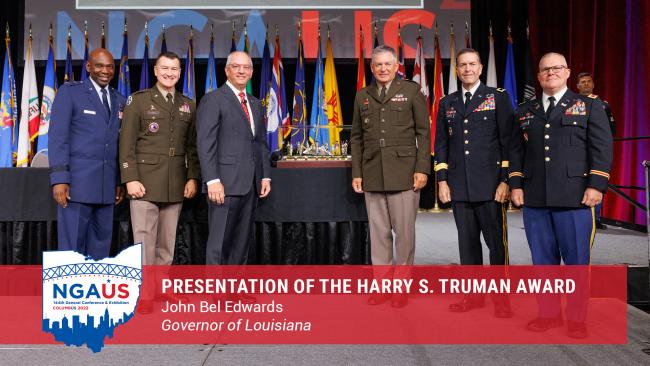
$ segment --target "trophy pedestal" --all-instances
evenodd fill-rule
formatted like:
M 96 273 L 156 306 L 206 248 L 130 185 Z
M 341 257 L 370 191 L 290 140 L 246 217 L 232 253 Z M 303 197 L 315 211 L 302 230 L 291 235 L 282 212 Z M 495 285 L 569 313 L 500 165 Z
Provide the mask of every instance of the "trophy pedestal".
M 349 157 L 321 157 L 323 158 L 305 157 L 304 158 L 293 156 L 295 157 L 286 157 L 278 161 L 277 162 L 277 168 L 287 169 L 294 168 L 351 168 L 351 161 Z

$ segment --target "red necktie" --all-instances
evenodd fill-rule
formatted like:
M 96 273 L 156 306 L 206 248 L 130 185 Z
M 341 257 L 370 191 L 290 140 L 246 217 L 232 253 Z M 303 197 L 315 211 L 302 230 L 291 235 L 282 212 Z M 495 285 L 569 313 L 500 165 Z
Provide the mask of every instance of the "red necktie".
M 252 125 L 251 120 L 248 109 L 247 104 L 246 97 L 245 99 L 245 94 L 243 91 L 239 93 L 242 108 L 246 116 L 249 123 L 250 124 Z

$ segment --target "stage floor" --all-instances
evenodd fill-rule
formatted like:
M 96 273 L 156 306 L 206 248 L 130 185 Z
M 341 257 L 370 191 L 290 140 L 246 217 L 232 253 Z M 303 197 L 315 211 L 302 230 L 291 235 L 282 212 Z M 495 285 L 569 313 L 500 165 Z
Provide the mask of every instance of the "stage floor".
M 416 249 L 415 260 L 416 264 L 440 264 L 459 263 L 459 256 L 457 240 L 457 233 L 452 213 L 448 211 L 439 213 L 422 212 L 418 214 L 416 222 Z M 633 266 L 648 266 L 648 238 L 646 234 L 609 225 L 607 230 L 597 230 L 593 247 L 592 264 L 621 264 Z M 511 264 L 531 264 L 531 257 L 525 235 L 521 211 L 513 211 L 508 213 L 508 239 L 509 255 Z M 487 246 L 483 246 L 484 263 L 488 264 L 489 260 Z
M 85 348 L 45 345 L 0 345 L 0 365 L 64 365 L 68 366 L 107 365 L 154 365 L 158 366 L 173 365 L 226 365 L 230 366 L 239 365 L 389 365 L 493 365 L 497 366 L 510 365 L 544 366 L 553 365 L 648 365 L 650 361 L 650 315 L 628 305 L 628 343 L 623 345 L 223 345 L 108 345 L 98 355 Z M 565 328 L 557 328 L 557 332 L 563 332 Z M 521 327 L 526 321 L 521 319 Z

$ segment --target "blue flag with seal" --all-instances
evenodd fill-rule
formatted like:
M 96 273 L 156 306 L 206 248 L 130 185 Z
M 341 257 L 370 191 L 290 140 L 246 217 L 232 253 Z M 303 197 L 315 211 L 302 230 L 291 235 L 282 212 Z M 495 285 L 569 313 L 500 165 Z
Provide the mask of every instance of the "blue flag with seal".
M 125 22 L 124 28 L 122 52 L 120 60 L 120 64 L 118 84 L 117 91 L 127 98 L 131 93 L 128 60 L 128 35 Z
M 58 85 L 56 77 L 56 63 L 54 57 L 53 37 L 50 34 L 49 41 L 49 46 L 48 57 L 46 67 L 44 83 L 42 95 L 41 110 L 40 120 L 37 143 L 37 154 L 41 154 L 48 155 L 48 136 L 51 113 L 52 104 L 54 100 Z
M 305 145 L 307 135 L 305 132 L 307 116 L 306 106 L 305 89 L 304 51 L 302 39 L 299 35 L 298 48 L 298 54 L 296 64 L 296 70 L 294 86 L 292 123 L 293 127 L 291 134 L 291 144 L 295 146 Z
M 72 50 L 71 31 L 71 27 L 69 26 L 68 30 L 67 45 L 66 60 L 64 72 L 64 82 L 74 81 L 74 76 L 72 66 Z M 85 63 L 82 68 L 85 69 Z
M 211 30 L 210 43 L 210 47 L 208 58 L 208 65 L 206 73 L 205 94 L 217 89 L 218 87 L 216 73 L 216 65 L 214 55 L 214 38 L 213 33 Z
M 0 107 L 2 114 L 0 121 L 0 168 L 5 167 L 12 167 L 14 158 L 14 144 L 17 150 L 17 135 L 18 131 L 16 127 L 17 118 L 16 93 L 14 73 L 13 66 L 11 60 L 9 31 L 7 27 L 5 41 L 6 49 L 2 81 L 2 89 L 0 99 Z
M 145 35 L 144 40 L 145 44 L 143 56 L 142 61 L 142 66 L 140 79 L 139 90 L 143 90 L 151 88 L 150 87 L 149 74 L 149 47 L 148 26 L 145 22 Z
M 87 28 L 87 22 L 84 22 L 85 27 L 84 32 L 84 53 L 83 62 L 81 68 L 81 80 L 85 80 L 88 76 L 87 70 L 86 69 L 86 65 L 88 61 L 89 55 L 88 37 Z
M 507 48 L 506 61 L 504 81 L 504 88 L 507 90 L 510 97 L 513 108 L 517 109 L 517 92 L 515 70 L 514 58 L 513 49 L 513 42 L 512 38 L 510 34 L 510 28 L 508 29 Z
M 189 98 L 195 100 L 195 88 L 194 65 L 193 38 L 193 29 L 191 26 L 188 47 L 186 55 L 185 70 L 183 84 L 183 94 Z
M 166 42 L 165 29 L 164 24 L 162 30 L 162 35 L 161 48 L 160 53 L 164 53 L 167 52 L 167 46 Z
M 314 82 L 314 87 L 312 97 L 312 101 L 310 117 L 310 131 L 309 135 L 310 143 L 315 144 L 329 146 L 329 138 L 328 119 L 326 111 L 326 104 L 324 100 L 324 68 L 321 49 L 321 38 L 319 33 L 318 42 L 318 49 Z
M 271 63 L 270 50 L 268 40 L 268 31 L 266 36 L 263 52 L 262 62 L 260 74 L 261 75 L 260 84 L 260 90 L 259 97 L 262 103 L 262 109 L 265 120 L 265 125 L 267 125 L 267 111 L 268 95 L 270 87 L 271 79 Z

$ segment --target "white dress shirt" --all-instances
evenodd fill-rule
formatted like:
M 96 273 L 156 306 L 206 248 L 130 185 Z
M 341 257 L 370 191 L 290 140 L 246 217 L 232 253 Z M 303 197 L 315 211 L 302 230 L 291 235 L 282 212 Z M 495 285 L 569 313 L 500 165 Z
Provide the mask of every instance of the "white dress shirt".
M 568 88 L 566 85 L 564 88 L 557 93 L 553 95 L 552 95 L 555 99 L 555 106 L 558 106 L 557 105 L 563 96 L 566 92 Z M 543 93 L 542 96 L 542 101 L 544 110 L 545 112 L 548 108 L 550 104 L 550 103 L 548 99 L 552 96 L 545 93 Z
M 247 97 L 246 91 L 245 89 L 243 90 L 244 94 L 244 98 L 246 101 L 246 106 L 248 110 L 248 114 L 250 118 L 250 125 L 253 135 L 255 135 L 254 120 L 252 112 L 249 101 Z M 232 90 L 240 104 L 241 104 L 241 99 L 239 94 L 243 91 L 240 91 L 232 84 L 228 81 L 227 80 L 226 85 Z
M 99 99 L 102 103 L 103 105 L 103 100 L 102 87 L 99 86 L 93 79 L 89 77 L 88 79 L 90 80 L 99 97 Z M 107 93 L 107 98 L 109 106 L 110 107 L 112 111 L 110 91 L 108 84 L 105 88 Z
M 470 92 L 471 93 L 471 97 L 475 97 L 474 96 L 477 90 L 481 83 L 479 82 L 481 81 L 477 81 L 469 90 L 465 89 L 463 85 L 462 90 L 462 95 L 464 104 L 466 102 L 465 99 L 466 99 L 465 94 L 466 92 Z

